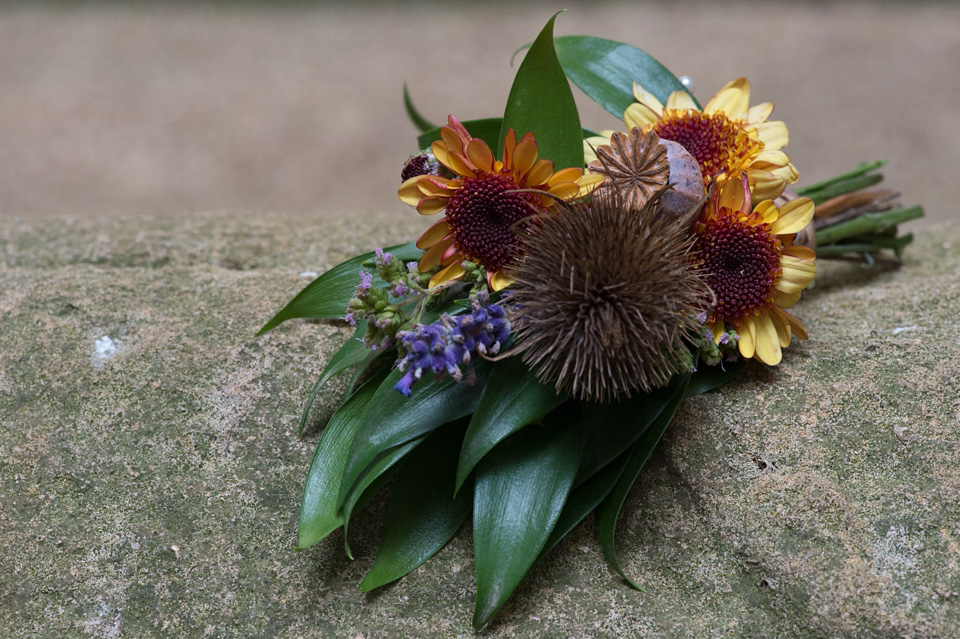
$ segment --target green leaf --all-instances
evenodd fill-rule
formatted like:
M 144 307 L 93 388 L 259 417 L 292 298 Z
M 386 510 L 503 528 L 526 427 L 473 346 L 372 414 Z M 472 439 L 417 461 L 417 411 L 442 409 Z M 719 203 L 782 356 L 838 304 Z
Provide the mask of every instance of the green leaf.
M 408 116 L 417 129 L 422 133 L 437 127 L 427 120 L 415 107 L 409 94 L 408 88 L 406 83 L 403 84 L 403 95 L 404 105 Z
M 306 286 L 282 309 L 261 328 L 257 335 L 262 335 L 287 320 L 295 318 L 326 319 L 339 319 L 345 316 L 347 306 L 359 281 L 359 273 L 363 268 L 363 263 L 376 257 L 374 251 L 350 259 L 329 270 Z M 421 250 L 416 248 L 416 242 L 384 248 L 384 251 L 405 262 L 418 260 L 422 254 Z M 374 284 L 381 286 L 385 283 L 374 275 Z
M 572 490 L 554 527 L 540 555 L 541 558 L 551 550 L 591 512 L 597 507 L 610 492 L 621 475 L 629 459 L 629 450 L 593 475 L 583 483 Z
M 433 433 L 404 460 L 399 469 L 384 524 L 381 544 L 373 565 L 360 586 L 361 591 L 368 591 L 399 579 L 422 564 L 444 546 L 461 526 L 469 514 L 472 506 L 472 491 L 464 491 L 454 498 L 451 488 L 455 475 L 457 454 L 466 425 L 463 419 L 461 424 L 453 424 L 442 427 Z
M 558 59 L 553 40 L 553 26 L 558 13 L 549 20 L 528 51 L 517 72 L 509 95 L 499 136 L 499 141 L 494 151 L 500 158 L 509 128 L 515 130 L 519 140 L 527 133 L 532 132 L 537 140 L 540 158 L 552 161 L 557 169 L 585 166 L 579 114 L 568 81 Z
M 342 510 L 344 533 L 344 548 L 348 558 L 353 559 L 348 537 L 350 520 L 353 513 L 361 507 L 365 500 L 373 495 L 388 479 L 388 471 L 392 470 L 396 464 L 419 445 L 428 435 L 421 435 L 402 444 L 388 449 L 379 454 L 367 469 L 355 481 L 354 490 L 349 493 L 343 505 Z
M 625 469 L 610 493 L 597 508 L 597 525 L 599 539 L 605 558 L 621 577 L 637 590 L 644 590 L 641 586 L 626 576 L 619 564 L 615 549 L 615 534 L 617 519 L 628 492 L 671 421 L 684 395 L 689 375 L 680 376 L 681 383 L 677 385 L 673 399 L 663 410 L 637 442 L 629 456 Z
M 473 412 L 486 385 L 491 366 L 483 360 L 476 360 L 475 365 L 476 380 L 474 384 L 458 383 L 449 376 L 438 382 L 428 378 L 420 380 L 413 389 L 413 393 L 408 399 L 393 388 L 404 374 L 395 368 L 380 385 L 362 418 L 363 423 L 356 437 L 343 474 L 343 482 L 340 487 L 340 501 L 346 504 L 358 490 L 357 484 L 379 456 L 390 449 L 427 434 L 442 425 L 468 415 Z
M 502 118 L 487 118 L 482 119 L 463 121 L 462 123 L 465 127 L 472 137 L 480 139 L 487 143 L 490 148 L 496 152 L 502 122 Z M 441 139 L 441 127 L 437 126 L 421 134 L 418 138 L 418 144 L 420 149 L 427 149 L 433 142 Z
M 463 442 L 456 478 L 456 488 L 458 492 L 466 478 L 483 456 L 507 436 L 526 425 L 539 419 L 568 399 L 558 394 L 553 386 L 541 384 L 536 377 L 523 363 L 519 357 L 510 357 L 495 364 L 489 381 L 473 414 Z
M 506 600 L 535 561 L 550 535 L 561 512 L 576 473 L 581 448 L 582 426 L 572 423 L 565 426 L 548 428 L 532 426 L 522 429 L 499 444 L 477 467 L 474 508 L 474 544 L 477 579 L 477 598 L 473 625 L 478 629 L 489 621 Z
M 345 342 L 338 351 L 330 360 L 312 390 L 309 397 L 300 420 L 298 434 L 302 436 L 312 406 L 321 388 L 331 379 L 348 368 L 364 362 L 372 351 L 363 344 L 362 339 L 366 331 L 366 322 L 362 321 L 357 323 L 357 328 L 353 336 Z
M 734 362 L 725 362 L 715 366 L 707 366 L 701 361 L 696 371 L 691 374 L 689 384 L 685 392 L 685 397 L 690 397 L 711 391 L 736 378 L 746 368 L 746 360 L 739 358 Z
M 578 485 L 630 448 L 664 410 L 674 402 L 678 388 L 687 384 L 686 376 L 677 375 L 663 388 L 621 400 L 616 403 L 580 403 L 586 434 L 584 450 L 575 484 Z
M 353 440 L 360 426 L 360 417 L 386 375 L 385 371 L 367 382 L 334 413 L 322 435 L 308 473 L 302 501 L 297 548 L 302 550 L 314 545 L 344 523 L 340 513 L 339 489 L 342 475 Z
M 665 104 L 670 94 L 675 91 L 689 92 L 673 73 L 644 51 L 630 45 L 601 38 L 574 35 L 555 38 L 556 53 L 565 73 L 584 93 L 621 121 L 626 108 L 634 102 L 633 83 L 638 83 Z

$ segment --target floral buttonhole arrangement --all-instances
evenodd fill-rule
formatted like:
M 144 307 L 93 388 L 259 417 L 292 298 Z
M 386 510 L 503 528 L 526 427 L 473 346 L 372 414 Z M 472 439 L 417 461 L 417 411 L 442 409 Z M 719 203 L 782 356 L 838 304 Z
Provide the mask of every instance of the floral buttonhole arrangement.
M 480 628 L 494 616 L 530 568 L 591 512 L 596 518 L 600 546 L 613 569 L 637 589 L 618 563 L 614 545 L 616 521 L 624 499 L 684 398 L 714 389 L 735 377 L 750 359 L 775 367 L 794 338 L 807 339 L 806 328 L 792 310 L 815 277 L 818 258 L 894 261 L 912 237 L 898 234 L 898 224 L 922 215 L 922 209 L 895 207 L 896 192 L 877 188 L 879 162 L 824 182 L 791 191 L 799 176 L 784 149 L 789 142 L 787 125 L 771 119 L 771 103 L 753 104 L 747 79 L 732 80 L 702 107 L 681 81 L 646 53 L 629 45 L 589 36 L 553 37 L 554 15 L 530 47 L 518 69 L 503 117 L 463 122 L 452 116 L 439 128 L 426 121 L 404 91 L 408 114 L 421 131 L 418 151 L 403 167 L 398 197 L 426 217 L 443 214 L 414 241 L 355 257 L 318 277 L 262 328 L 261 334 L 292 318 L 341 319 L 357 327 L 355 335 L 332 357 L 308 400 L 300 430 L 319 391 L 334 375 L 353 370 L 346 397 L 325 428 L 306 480 L 297 548 L 311 547 L 342 525 L 348 557 L 351 517 L 393 479 L 379 551 L 360 588 L 367 591 L 397 580 L 422 564 L 446 544 L 471 514 L 477 583 L 474 626 Z M 622 130 L 595 133 L 582 128 L 568 80 L 624 122 Z

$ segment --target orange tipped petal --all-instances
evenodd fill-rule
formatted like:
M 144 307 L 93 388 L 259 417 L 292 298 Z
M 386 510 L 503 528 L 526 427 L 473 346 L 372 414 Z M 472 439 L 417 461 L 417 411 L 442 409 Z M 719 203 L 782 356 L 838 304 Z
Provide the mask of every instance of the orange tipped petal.
M 433 215 L 445 209 L 449 198 L 443 197 L 426 197 L 421 200 L 417 206 L 417 211 L 422 215 Z
M 429 287 L 432 288 L 439 286 L 453 280 L 455 280 L 463 276 L 465 271 L 460 262 L 458 261 L 451 264 L 432 277 L 429 283 Z
M 517 145 L 514 154 L 512 167 L 515 175 L 522 175 L 528 172 L 536 161 L 539 153 L 536 141 L 531 138 L 525 136 L 523 140 Z
M 490 148 L 484 141 L 474 138 L 467 146 L 467 155 L 472 163 L 480 170 L 486 172 L 492 172 L 494 161 L 494 156 Z
M 454 239 L 452 236 L 447 239 L 438 242 L 429 248 L 420 259 L 418 267 L 421 272 L 426 272 L 440 265 L 442 256 L 447 249 L 453 242 Z
M 553 174 L 554 168 L 554 163 L 548 160 L 541 159 L 537 161 L 528 173 L 524 182 L 521 186 L 536 187 L 546 184 Z
M 450 233 L 450 226 L 445 217 L 432 225 L 421 235 L 417 242 L 417 247 L 421 249 L 425 249 L 430 247 L 447 237 Z

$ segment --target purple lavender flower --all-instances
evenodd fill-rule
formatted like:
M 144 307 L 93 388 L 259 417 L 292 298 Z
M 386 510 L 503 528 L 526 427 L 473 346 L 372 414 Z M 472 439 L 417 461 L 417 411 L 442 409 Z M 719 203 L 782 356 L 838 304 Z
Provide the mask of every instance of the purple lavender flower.
M 365 271 L 361 271 L 360 274 L 361 284 L 357 288 L 357 293 L 366 293 L 371 288 L 372 284 L 372 275 Z
M 461 374 L 458 365 L 462 357 L 461 348 L 449 340 L 449 328 L 441 321 L 427 325 L 416 325 L 412 331 L 400 332 L 401 341 L 408 354 L 399 362 L 399 368 L 406 373 L 395 386 L 396 390 L 407 396 L 411 396 L 413 384 L 426 372 L 437 374 L 447 373 L 459 381 Z
M 463 375 L 459 367 L 461 363 L 468 366 L 468 377 L 472 372 L 471 361 L 478 353 L 482 355 L 496 355 L 509 338 L 510 326 L 502 307 L 488 305 L 488 295 L 481 293 L 473 302 L 472 314 L 455 317 L 445 316 L 437 322 L 427 325 L 415 325 L 413 330 L 398 333 L 407 355 L 399 361 L 398 366 L 405 374 L 395 386 L 396 390 L 407 396 L 411 394 L 413 385 L 426 371 L 437 375 L 448 374 L 459 382 Z

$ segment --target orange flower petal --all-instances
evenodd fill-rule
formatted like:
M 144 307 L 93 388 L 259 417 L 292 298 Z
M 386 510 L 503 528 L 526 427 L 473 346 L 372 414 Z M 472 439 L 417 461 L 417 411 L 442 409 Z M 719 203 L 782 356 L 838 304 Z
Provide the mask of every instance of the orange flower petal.
M 447 237 L 450 233 L 450 226 L 446 218 L 442 218 L 431 226 L 421 235 L 416 244 L 418 248 L 425 249 L 430 247 Z
M 517 144 L 514 154 L 512 168 L 515 175 L 522 175 L 527 173 L 536 161 L 539 153 L 536 141 L 529 137 L 525 136 L 523 140 Z
M 494 156 L 489 146 L 482 140 L 475 138 L 467 145 L 467 155 L 472 163 L 480 170 L 486 172 L 491 172 L 493 168 Z
M 469 160 L 459 153 L 452 153 L 449 154 L 447 166 L 458 175 L 465 177 L 472 177 L 476 175 L 478 169 Z
M 424 176 L 414 176 L 404 181 L 398 190 L 398 195 L 402 202 L 410 206 L 417 206 L 423 197 L 423 194 L 418 185 L 419 180 Z
M 497 291 L 501 290 L 514 282 L 512 278 L 506 275 L 502 270 L 491 274 L 488 272 L 488 282 L 492 290 Z
M 541 159 L 537 161 L 526 176 L 525 183 L 520 185 L 532 188 L 538 187 L 547 183 L 552 177 L 554 169 L 554 163 L 548 160 Z
M 425 197 L 417 205 L 417 211 L 422 215 L 433 215 L 445 209 L 449 198 L 445 197 Z
M 432 277 L 429 283 L 429 287 L 433 288 L 462 277 L 464 275 L 465 271 L 460 262 L 458 261 L 451 264 Z
M 454 239 L 452 236 L 447 239 L 438 242 L 429 248 L 420 259 L 418 267 L 421 272 L 426 272 L 440 265 L 442 256 L 447 249 L 453 242 Z

